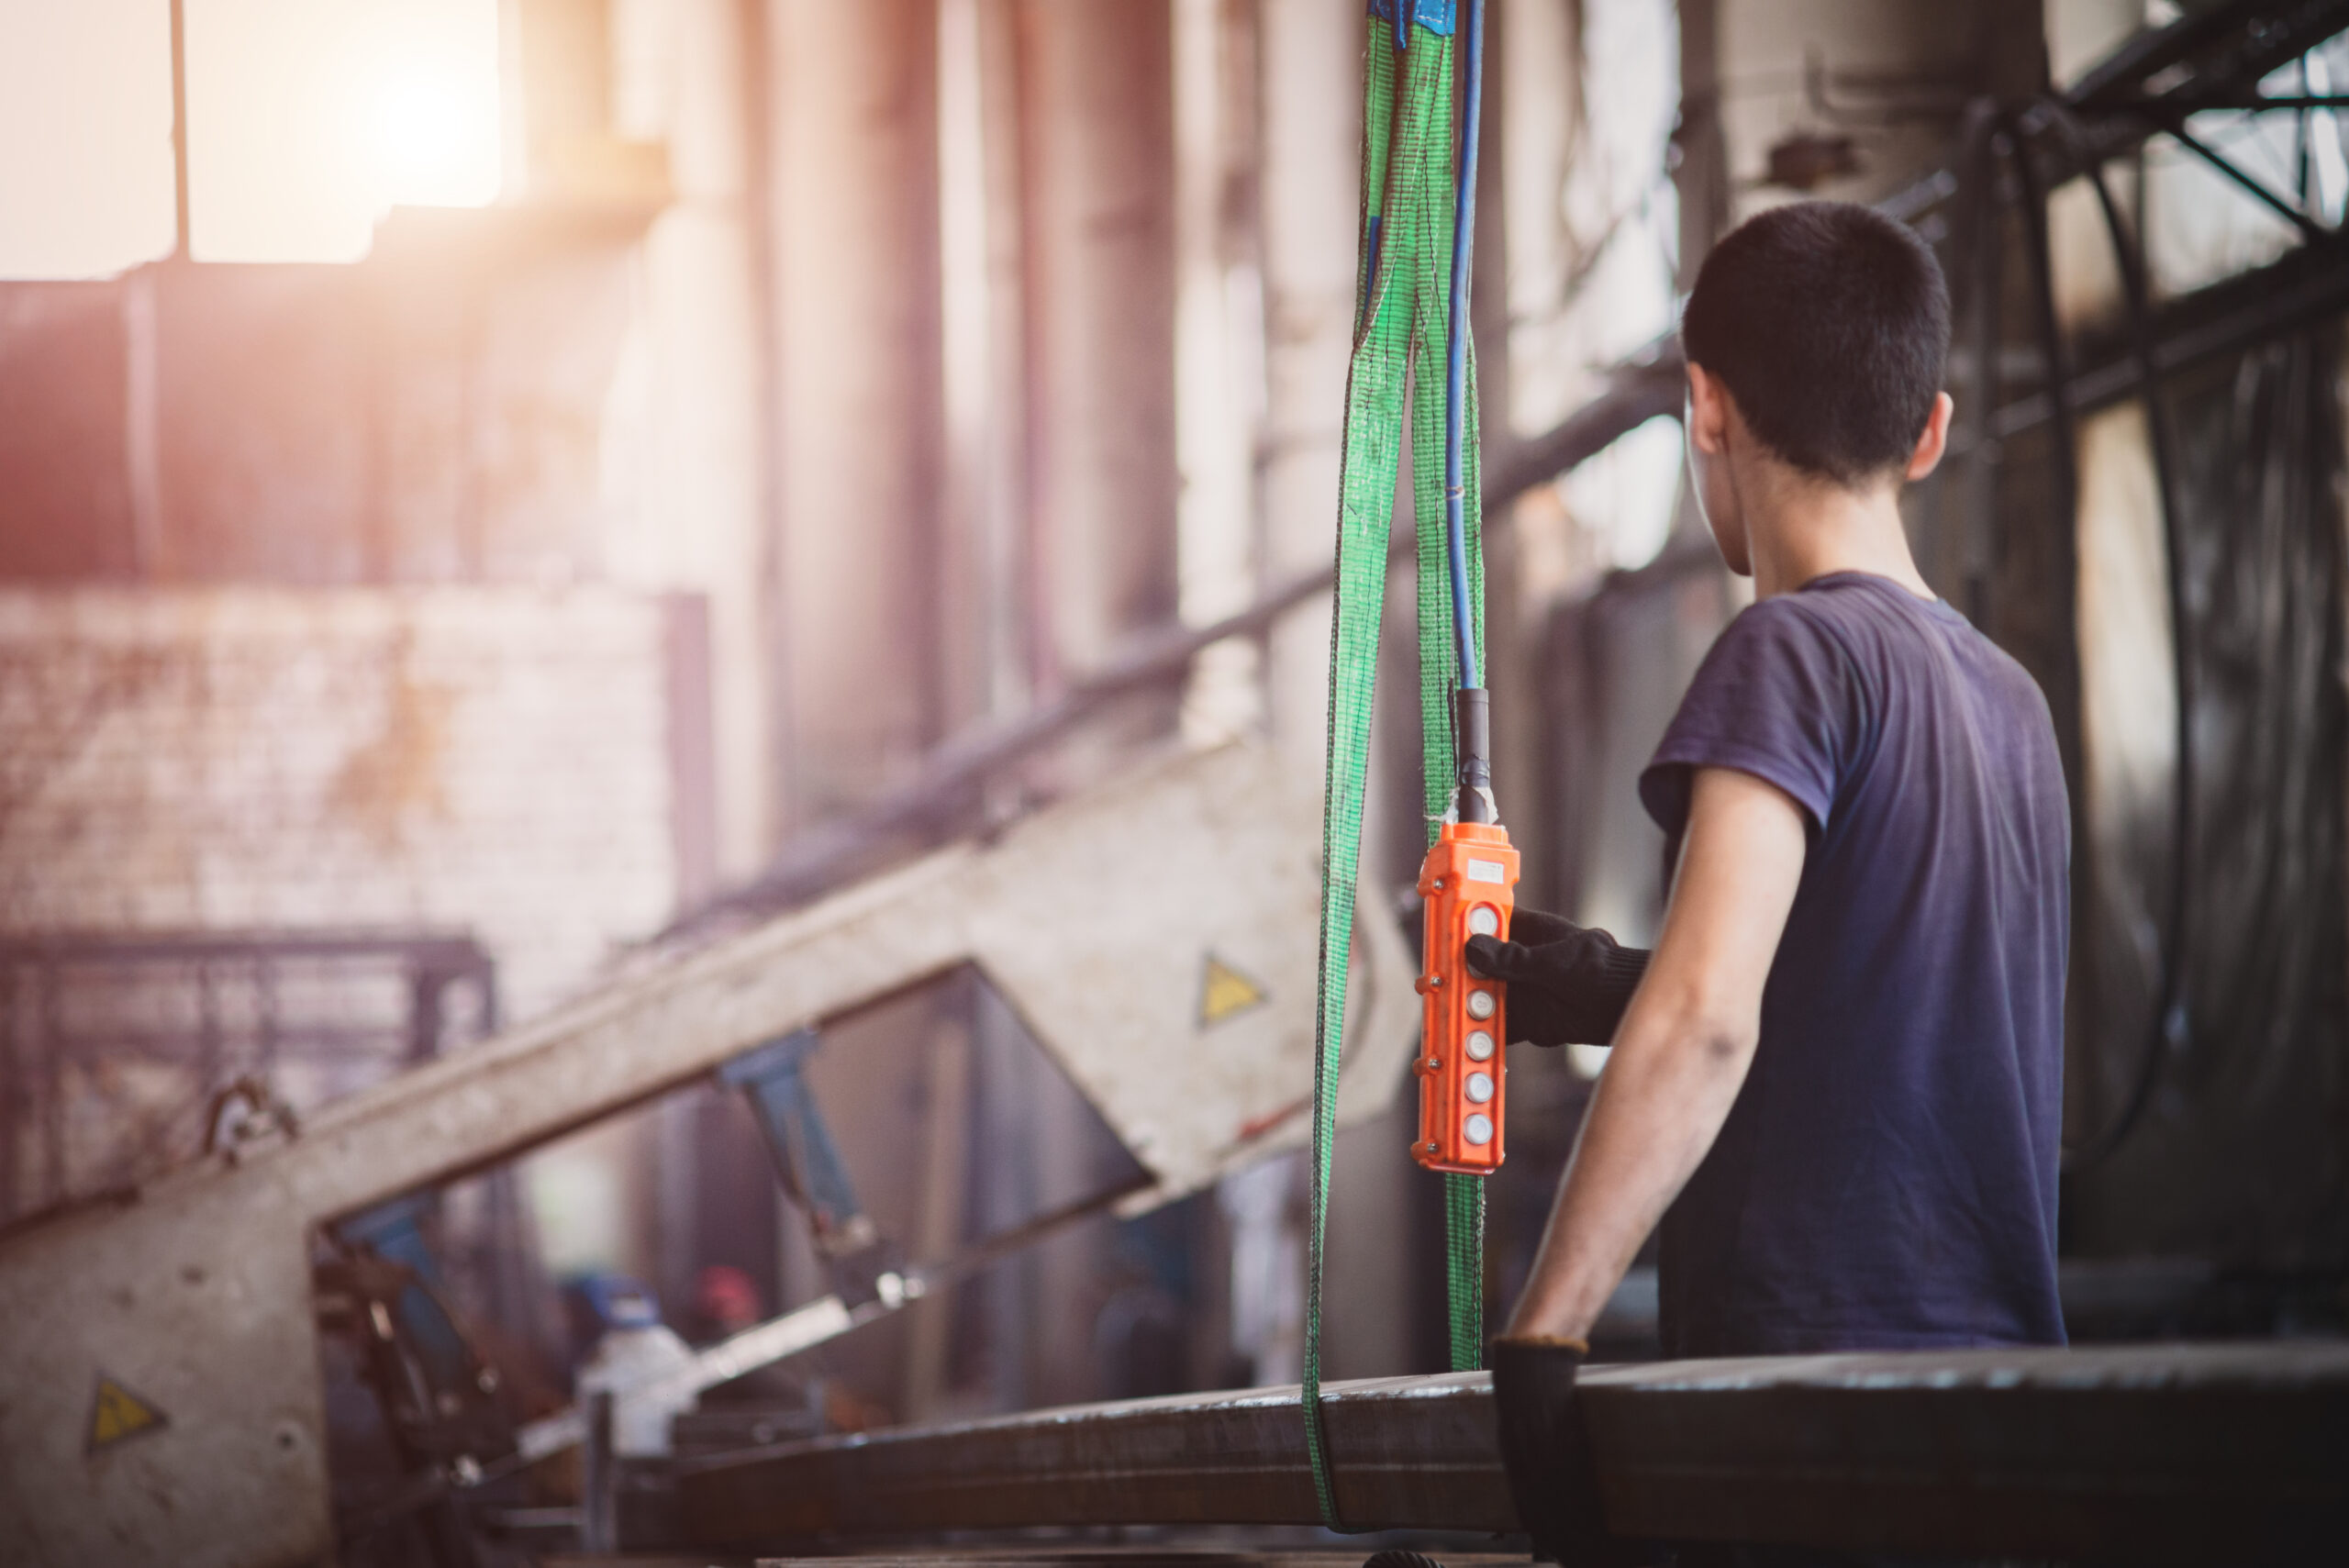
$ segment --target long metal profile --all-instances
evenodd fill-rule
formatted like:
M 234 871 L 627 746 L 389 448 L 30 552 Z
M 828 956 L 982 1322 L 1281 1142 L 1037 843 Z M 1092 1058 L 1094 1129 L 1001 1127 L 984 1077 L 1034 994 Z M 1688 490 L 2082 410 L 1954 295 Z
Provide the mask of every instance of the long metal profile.
M 2349 1539 L 2349 1344 L 2319 1342 L 1871 1354 L 1667 1363 L 1593 1370 L 1583 1389 L 1610 1528 L 1649 1539 L 1765 1541 L 1843 1550 L 2166 1562 L 2331 1561 Z M 689 1464 L 681 1476 L 683 1512 L 701 1546 L 778 1544 L 818 1536 L 1057 1525 L 1310 1524 L 1319 1518 L 1308 1470 L 1297 1389 L 1287 1387 L 1088 1407 L 788 1445 Z M 1469 1373 L 1330 1385 L 1324 1400 L 1342 1513 L 1362 1526 L 1508 1531 L 1518 1528 L 1495 1446 L 1487 1375 Z

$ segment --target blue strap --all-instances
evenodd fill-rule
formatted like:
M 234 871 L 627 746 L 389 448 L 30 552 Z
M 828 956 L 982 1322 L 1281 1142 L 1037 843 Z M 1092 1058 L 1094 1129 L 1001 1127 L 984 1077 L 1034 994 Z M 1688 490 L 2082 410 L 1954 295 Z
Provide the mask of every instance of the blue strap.
M 801 1029 L 725 1062 L 715 1074 L 721 1084 L 744 1090 L 788 1192 L 806 1207 L 822 1242 L 841 1237 L 852 1230 L 863 1213 L 844 1164 L 802 1072 L 807 1059 L 817 1049 L 820 1038 L 814 1029 Z
M 1369 14 L 1375 18 L 1395 25 L 1397 48 L 1407 47 L 1407 25 L 1413 23 L 1438 36 L 1451 37 L 1456 28 L 1457 0 L 1409 0 L 1408 11 L 1398 19 L 1397 0 L 1370 0 Z

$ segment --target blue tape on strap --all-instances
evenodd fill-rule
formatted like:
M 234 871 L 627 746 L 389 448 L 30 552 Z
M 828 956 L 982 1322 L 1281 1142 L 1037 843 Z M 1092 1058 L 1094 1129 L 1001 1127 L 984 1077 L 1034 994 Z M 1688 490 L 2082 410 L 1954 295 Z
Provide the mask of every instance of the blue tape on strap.
M 1457 0 L 1408 0 L 1408 20 L 1439 36 L 1452 37 L 1456 24 Z M 1405 0 L 1370 0 L 1369 13 L 1372 17 L 1392 24 L 1396 19 L 1397 4 Z

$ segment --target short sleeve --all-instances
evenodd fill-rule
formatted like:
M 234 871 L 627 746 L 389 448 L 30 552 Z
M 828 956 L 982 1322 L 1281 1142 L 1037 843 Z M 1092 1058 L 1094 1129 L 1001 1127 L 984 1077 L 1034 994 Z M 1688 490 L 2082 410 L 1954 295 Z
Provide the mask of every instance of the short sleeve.
M 1858 746 L 1865 711 L 1856 669 L 1838 638 L 1790 595 L 1759 602 L 1742 612 L 1714 642 L 1639 783 L 1642 805 L 1669 838 L 1676 840 L 1686 826 L 1692 773 L 1701 767 L 1725 767 L 1750 773 L 1784 790 L 1803 808 L 1815 833 L 1830 825 L 1837 789 Z

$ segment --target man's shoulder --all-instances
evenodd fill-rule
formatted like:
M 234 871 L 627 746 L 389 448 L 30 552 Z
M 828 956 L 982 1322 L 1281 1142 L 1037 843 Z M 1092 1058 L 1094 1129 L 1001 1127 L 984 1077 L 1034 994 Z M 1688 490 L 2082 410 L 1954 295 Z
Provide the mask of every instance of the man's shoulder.
M 1865 730 L 1865 697 L 1848 648 L 1825 619 L 1790 595 L 1776 595 L 1748 606 L 1723 628 L 1693 677 L 1640 783 L 1642 797 L 1652 817 L 1671 835 L 1685 826 L 1693 769 L 1721 766 L 1752 774 L 1783 790 L 1798 804 L 1815 827 L 1826 824 L 1835 789 Z
M 1720 630 L 1690 684 L 1682 709 L 1755 706 L 1852 719 L 1861 718 L 1874 699 L 1868 634 L 1853 621 L 1848 606 L 1808 591 L 1771 595 L 1745 606 Z
M 1757 663 L 1784 663 L 1828 671 L 1849 663 L 1854 654 L 1852 630 L 1841 607 L 1800 593 L 1777 595 L 1754 601 L 1738 612 L 1720 632 L 1706 661 L 1710 666 L 1750 667 Z
M 2004 699 L 2043 715 L 2047 706 L 2038 683 L 2026 667 L 1944 600 L 1922 598 L 1887 579 L 1842 573 L 1756 605 L 1753 609 L 1773 608 L 1777 636 L 1808 634 L 1833 642 L 1858 669 L 1898 680 L 1909 667 L 1942 667 L 1952 654 L 1969 679 Z
M 1922 597 L 1887 578 L 1856 572 L 1833 573 L 1756 605 L 1754 608 L 1771 608 L 1789 625 L 1799 624 L 1843 644 L 1850 651 L 1870 642 L 1911 640 L 1935 627 L 1964 626 L 1964 619 L 1941 600 Z

